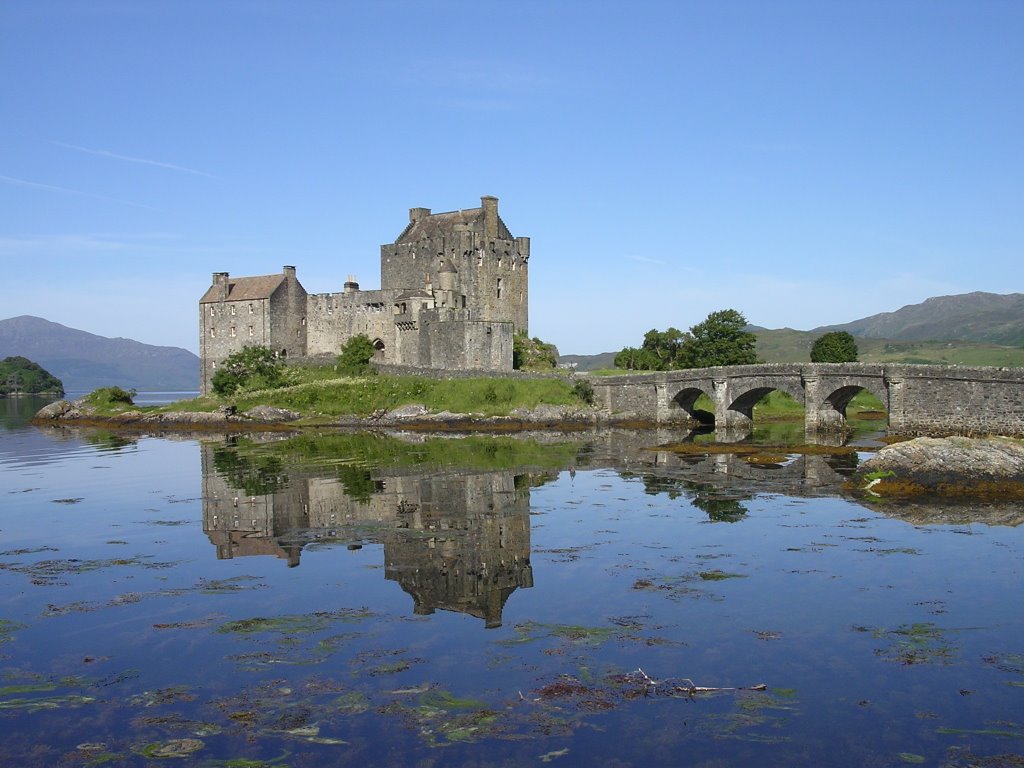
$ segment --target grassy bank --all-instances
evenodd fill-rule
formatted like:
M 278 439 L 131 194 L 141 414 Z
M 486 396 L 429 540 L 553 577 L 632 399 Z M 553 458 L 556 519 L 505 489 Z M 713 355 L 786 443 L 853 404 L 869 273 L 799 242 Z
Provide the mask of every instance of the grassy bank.
M 494 378 L 478 378 L 443 380 L 412 376 L 390 376 L 342 377 L 327 368 L 289 369 L 289 385 L 282 388 L 242 392 L 226 398 L 207 396 L 166 406 L 164 410 L 190 410 L 211 411 L 226 405 L 235 405 L 241 412 L 262 404 L 296 411 L 309 416 L 352 416 L 363 417 L 409 405 L 420 404 L 432 412 L 473 413 L 489 416 L 505 415 L 515 408 L 534 408 L 541 404 L 564 405 L 579 405 L 583 402 L 564 379 Z

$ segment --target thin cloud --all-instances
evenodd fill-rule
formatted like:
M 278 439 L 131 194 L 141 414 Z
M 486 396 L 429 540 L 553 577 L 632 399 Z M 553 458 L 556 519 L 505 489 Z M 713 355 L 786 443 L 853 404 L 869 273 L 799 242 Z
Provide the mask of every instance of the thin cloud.
M 41 189 L 91 198 L 94 199 L 121 204 L 153 211 L 159 210 L 152 206 L 116 198 L 99 195 L 83 191 L 59 186 L 35 182 L 8 176 L 0 175 L 0 182 L 3 182 L 14 185 Z
M 652 265 L 661 266 L 668 266 L 668 263 L 662 260 L 636 255 L 628 255 L 627 258 L 635 262 Z
M 129 162 L 157 167 L 209 178 L 216 178 L 214 175 L 195 169 L 171 163 L 124 155 L 106 150 L 94 149 L 57 141 L 51 142 L 56 145 L 88 154 Z

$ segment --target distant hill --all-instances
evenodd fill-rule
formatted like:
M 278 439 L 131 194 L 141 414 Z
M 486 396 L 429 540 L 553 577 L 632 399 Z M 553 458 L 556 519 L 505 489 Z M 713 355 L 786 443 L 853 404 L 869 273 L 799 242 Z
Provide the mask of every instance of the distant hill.
M 1013 346 L 1024 346 L 1024 294 L 999 294 L 976 292 L 965 294 L 930 298 L 919 304 L 906 306 L 894 312 L 883 313 L 839 325 L 824 326 L 811 331 L 817 334 L 829 331 L 847 331 L 855 337 L 912 341 L 936 341 L 963 340 Z
M 74 329 L 40 318 L 26 315 L 0 321 L 0 357 L 22 356 L 37 362 L 62 381 L 67 391 L 91 390 L 101 386 L 115 385 L 139 390 L 189 391 L 198 389 L 199 375 L 199 357 L 183 348 L 150 345 L 124 338 L 109 338 Z
M 839 325 L 823 326 L 810 331 L 748 327 L 757 336 L 757 356 L 767 362 L 807 362 L 813 340 L 827 331 L 844 330 L 856 337 L 861 362 L 917 363 L 1006 366 L 1024 366 L 1024 294 L 974 293 L 930 298 L 919 304 L 906 306 L 894 312 L 883 313 Z M 560 358 L 561 363 L 575 363 L 580 371 L 612 368 L 616 351 L 594 355 L 565 355 Z

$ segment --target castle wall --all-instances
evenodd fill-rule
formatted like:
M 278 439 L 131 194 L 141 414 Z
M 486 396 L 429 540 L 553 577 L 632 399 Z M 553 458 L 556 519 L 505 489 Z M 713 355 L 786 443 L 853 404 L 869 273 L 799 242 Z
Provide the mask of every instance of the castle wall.
M 395 331 L 393 303 L 396 291 L 356 291 L 344 293 L 309 294 L 307 301 L 307 342 L 309 355 L 326 354 L 338 354 L 346 341 L 356 335 L 364 334 L 373 341 L 380 339 L 385 346 L 383 359 L 390 359 L 393 353 Z
M 471 319 L 457 320 L 444 319 L 440 312 L 421 312 L 420 324 L 419 353 L 420 366 L 437 369 L 459 369 L 512 371 L 513 323 Z

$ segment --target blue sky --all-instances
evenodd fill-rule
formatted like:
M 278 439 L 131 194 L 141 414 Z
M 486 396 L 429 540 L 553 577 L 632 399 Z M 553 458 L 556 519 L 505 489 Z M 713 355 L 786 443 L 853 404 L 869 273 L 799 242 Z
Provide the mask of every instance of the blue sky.
M 1024 151 L 1024 2 L 982 0 L 577 2 L 415 2 L 5 0 L 0 7 L 0 318 L 29 313 L 95 333 L 197 350 L 197 303 L 215 271 L 268 275 L 291 263 L 309 292 L 337 291 L 350 273 L 366 288 L 379 288 L 379 245 L 397 238 L 415 205 L 439 211 L 476 207 L 482 194 L 499 196 L 501 216 L 514 234 L 531 237 L 530 331 L 567 353 L 591 354 L 639 344 L 649 328 L 688 328 L 716 309 L 736 308 L 758 326 L 808 329 L 894 309 L 940 294 L 1024 291 Z

